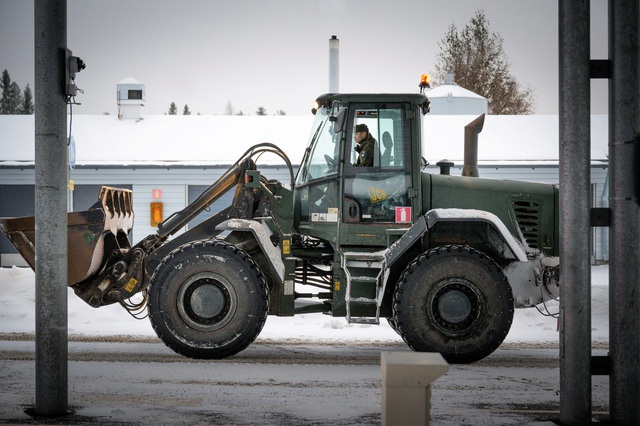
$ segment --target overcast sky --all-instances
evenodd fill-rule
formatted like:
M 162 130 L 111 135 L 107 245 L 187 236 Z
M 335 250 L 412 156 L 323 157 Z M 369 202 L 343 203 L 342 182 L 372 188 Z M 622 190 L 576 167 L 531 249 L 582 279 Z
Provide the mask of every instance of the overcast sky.
M 492 31 L 501 34 L 512 72 L 521 84 L 534 88 L 536 114 L 558 114 L 558 0 L 477 0 L 428 1 L 424 0 L 181 0 L 68 0 L 68 47 L 86 63 L 87 68 L 76 76 L 76 84 L 85 92 L 76 98 L 83 105 L 73 108 L 77 114 L 117 114 L 116 83 L 131 76 L 146 86 L 145 114 L 164 114 L 173 100 L 181 111 L 186 103 L 194 114 L 223 114 L 229 100 L 236 111 L 252 114 L 262 105 L 270 115 L 281 109 L 288 114 L 308 114 L 317 96 L 328 91 L 329 40 L 333 34 L 340 39 L 340 92 L 417 92 L 420 74 L 433 71 L 439 42 L 452 23 L 461 29 L 479 9 L 484 11 Z M 33 34 L 33 0 L 0 0 L 0 71 L 6 69 L 23 90 L 26 84 L 34 85 Z M 606 0 L 593 0 L 591 4 L 591 50 L 593 59 L 607 58 Z M 592 81 L 592 113 L 607 113 L 607 81 Z

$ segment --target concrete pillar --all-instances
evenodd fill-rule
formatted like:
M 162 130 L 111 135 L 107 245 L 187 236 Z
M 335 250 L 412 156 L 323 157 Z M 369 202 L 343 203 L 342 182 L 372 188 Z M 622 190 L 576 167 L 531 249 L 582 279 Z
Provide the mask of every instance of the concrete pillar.
M 431 395 L 430 384 L 448 371 L 449 366 L 439 353 L 393 352 L 381 352 L 382 389 L 382 426 L 401 425 L 405 426 L 422 425 L 428 425 L 430 421 L 430 403 Z
M 619 425 L 640 425 L 640 290 L 640 148 L 640 5 L 637 0 L 609 0 L 609 54 L 612 72 L 609 82 L 609 135 L 610 185 L 609 202 L 611 215 L 610 234 L 609 312 L 611 371 L 610 382 L 610 422 Z
M 35 251 L 37 260 L 35 269 L 36 285 L 36 370 L 36 387 L 35 404 L 37 413 L 43 415 L 63 415 L 68 411 L 67 314 L 67 137 L 66 104 L 64 91 L 67 5 L 65 0 L 35 0 L 35 175 Z

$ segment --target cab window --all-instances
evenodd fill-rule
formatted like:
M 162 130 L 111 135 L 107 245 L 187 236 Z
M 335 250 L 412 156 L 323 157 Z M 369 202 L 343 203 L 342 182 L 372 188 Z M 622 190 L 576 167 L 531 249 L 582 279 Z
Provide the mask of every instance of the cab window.
M 342 216 L 344 222 L 381 222 L 406 223 L 411 221 L 411 200 L 406 192 L 411 185 L 411 154 L 411 122 L 407 117 L 404 104 L 393 104 L 391 105 L 358 105 L 353 108 L 352 119 L 347 125 L 350 132 L 350 142 L 346 144 L 345 158 L 349 160 L 345 163 L 345 191 Z M 367 149 L 372 149 L 373 161 L 369 164 L 358 160 L 362 150 L 362 143 L 357 143 L 364 135 L 356 135 L 357 131 L 363 129 L 365 125 L 370 137 Z
M 337 179 L 340 139 L 340 133 L 335 132 L 334 123 L 331 119 L 331 111 L 336 115 L 336 110 L 321 109 L 317 111 L 316 116 L 310 137 L 309 150 L 298 173 L 296 183 L 301 199 L 301 220 L 310 221 L 337 222 L 338 200 L 337 192 L 338 188 Z

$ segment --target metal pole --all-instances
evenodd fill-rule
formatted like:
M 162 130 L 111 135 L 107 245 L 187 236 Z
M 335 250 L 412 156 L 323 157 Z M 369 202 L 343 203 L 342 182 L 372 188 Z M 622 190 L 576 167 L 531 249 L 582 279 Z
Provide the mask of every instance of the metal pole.
M 640 425 L 640 102 L 639 19 L 640 7 L 637 0 L 609 0 L 609 54 L 612 70 L 609 89 L 610 101 L 609 113 L 610 207 L 611 214 L 610 235 L 610 346 L 611 366 L 610 389 L 610 414 L 612 423 L 623 425 Z
M 590 225 L 590 31 L 590 0 L 560 0 L 559 5 L 559 89 L 560 173 L 560 332 L 560 421 L 564 424 L 588 424 L 591 420 L 591 349 L 590 254 L 589 247 Z
M 65 73 L 66 23 L 67 13 L 66 0 L 35 0 L 35 199 L 36 227 L 35 249 L 37 261 L 35 270 L 36 276 L 36 413 L 44 415 L 66 414 L 68 408 L 67 321 L 67 218 L 66 214 L 67 186 L 67 143 L 66 104 L 63 89 Z
M 597 255 L 598 253 L 597 248 L 598 230 L 596 227 L 592 227 L 591 230 L 590 251 L 591 255 L 591 265 L 597 265 Z M 592 182 L 591 187 L 591 191 L 590 204 L 592 208 L 598 208 L 597 199 L 597 184 Z

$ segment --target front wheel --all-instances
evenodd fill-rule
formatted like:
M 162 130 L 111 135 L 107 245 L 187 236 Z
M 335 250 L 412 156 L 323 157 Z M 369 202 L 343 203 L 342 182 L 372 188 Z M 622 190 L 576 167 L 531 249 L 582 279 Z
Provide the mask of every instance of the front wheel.
M 403 339 L 413 350 L 423 352 L 440 352 L 449 363 L 469 363 L 482 359 L 499 347 L 510 329 L 514 312 L 514 304 L 511 288 L 500 267 L 488 256 L 470 247 L 452 245 L 434 248 L 416 258 L 404 271 L 394 294 L 394 320 Z
M 197 241 L 180 247 L 169 254 L 160 264 L 151 278 L 148 307 L 150 320 L 156 333 L 165 344 L 174 351 L 187 357 L 203 359 L 224 358 L 235 354 L 246 348 L 259 334 L 266 320 L 268 312 L 268 292 L 265 280 L 257 264 L 243 251 L 227 243 L 219 241 Z

